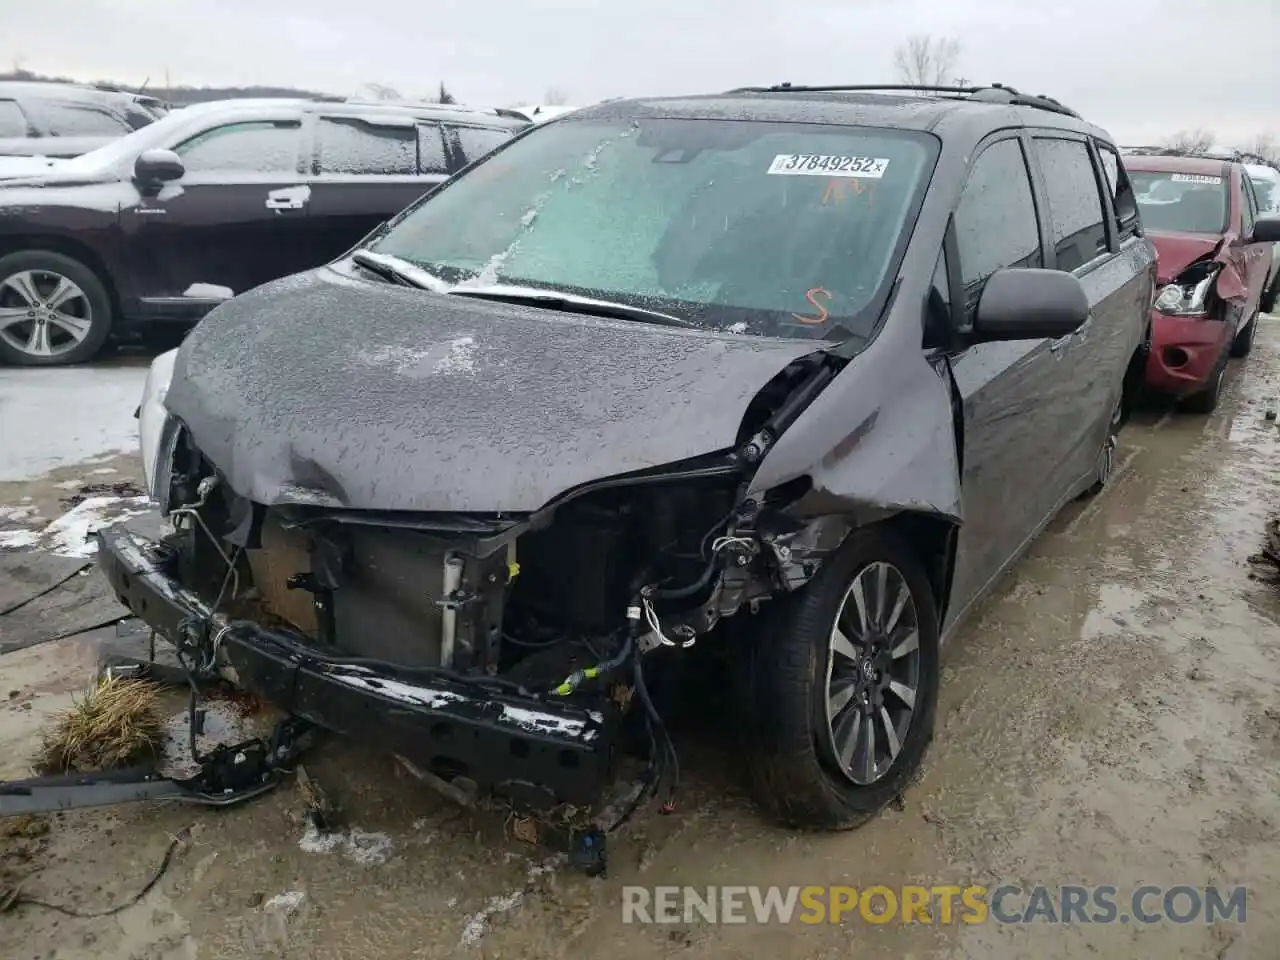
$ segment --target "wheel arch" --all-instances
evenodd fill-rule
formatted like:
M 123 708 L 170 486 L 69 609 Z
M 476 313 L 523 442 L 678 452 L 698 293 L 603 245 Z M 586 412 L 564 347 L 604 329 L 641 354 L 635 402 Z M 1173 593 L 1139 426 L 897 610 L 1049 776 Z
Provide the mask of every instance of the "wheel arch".
M 933 591 L 940 623 L 945 623 L 953 578 L 959 525 L 951 519 L 925 512 L 903 511 L 879 522 L 900 535 L 921 561 Z
M 89 244 L 70 236 L 62 234 L 21 232 L 9 234 L 0 234 L 0 257 L 27 251 L 43 251 L 56 253 L 75 259 L 94 273 L 106 290 L 114 318 L 118 321 L 121 317 L 122 301 L 114 279 L 105 262 Z

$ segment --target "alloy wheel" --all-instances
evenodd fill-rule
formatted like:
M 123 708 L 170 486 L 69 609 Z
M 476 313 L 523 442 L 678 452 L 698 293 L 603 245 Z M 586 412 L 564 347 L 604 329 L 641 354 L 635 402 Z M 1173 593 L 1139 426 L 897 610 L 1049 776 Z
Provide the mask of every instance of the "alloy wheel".
M 892 564 L 877 561 L 864 567 L 855 577 L 843 596 L 830 636 L 826 672 L 826 708 L 827 730 L 835 760 L 844 776 L 856 784 L 866 787 L 886 775 L 898 756 L 915 715 L 921 668 L 918 610 L 904 575 Z
M 90 333 L 92 326 L 92 308 L 85 292 L 72 280 L 54 271 L 35 269 L 18 272 L 0 280 L 0 337 L 13 349 L 34 357 L 52 357 L 71 351 L 81 344 Z

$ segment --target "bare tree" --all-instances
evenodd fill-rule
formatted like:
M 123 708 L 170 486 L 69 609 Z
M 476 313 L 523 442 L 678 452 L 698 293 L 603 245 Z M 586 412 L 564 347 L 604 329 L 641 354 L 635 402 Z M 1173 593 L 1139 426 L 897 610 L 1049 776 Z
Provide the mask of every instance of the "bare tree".
M 568 104 L 568 95 L 563 89 L 552 87 L 546 90 L 542 101 L 544 105 L 553 106 L 561 106 Z
M 1204 153 L 1210 150 L 1215 142 L 1215 137 L 1212 132 L 1202 129 L 1179 131 L 1164 140 L 1163 145 L 1169 152 L 1176 155 Z
M 374 99 L 388 101 L 402 99 L 400 93 L 393 87 L 379 83 L 370 82 L 363 85 L 362 89 L 368 91 L 369 95 Z
M 899 80 L 906 84 L 916 86 L 937 86 L 956 85 L 956 71 L 961 49 L 960 43 L 956 38 L 936 37 L 926 34 L 911 35 L 894 50 L 894 63 Z
M 438 92 L 435 98 L 435 102 L 442 104 L 456 104 L 457 101 L 453 94 L 447 89 L 443 81 L 441 81 L 439 87 Z
M 1272 166 L 1280 167 L 1280 146 L 1273 135 L 1268 132 L 1257 136 L 1247 149 L 1247 153 Z

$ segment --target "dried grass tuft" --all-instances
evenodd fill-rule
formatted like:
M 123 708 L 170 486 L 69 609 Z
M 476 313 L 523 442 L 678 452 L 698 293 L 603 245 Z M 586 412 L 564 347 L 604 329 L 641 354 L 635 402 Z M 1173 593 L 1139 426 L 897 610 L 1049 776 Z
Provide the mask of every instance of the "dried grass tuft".
M 53 719 L 53 725 L 45 732 L 41 749 L 35 761 L 38 769 L 45 773 L 89 772 L 132 766 L 158 757 L 162 750 L 165 737 L 165 724 L 160 708 L 160 690 L 146 681 L 133 678 L 106 677 L 67 710 Z

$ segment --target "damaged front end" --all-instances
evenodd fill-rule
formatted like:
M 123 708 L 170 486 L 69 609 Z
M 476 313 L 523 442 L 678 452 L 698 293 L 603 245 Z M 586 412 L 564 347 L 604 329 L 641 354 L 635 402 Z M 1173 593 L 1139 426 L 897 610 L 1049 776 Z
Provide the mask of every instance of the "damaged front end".
M 799 518 L 786 509 L 810 491 L 805 477 L 748 497 L 755 469 L 772 445 L 846 363 L 819 349 L 788 364 L 748 404 L 732 449 L 585 484 L 534 511 L 516 513 L 432 512 L 350 509 L 317 502 L 264 504 L 240 495 L 175 415 L 154 416 L 163 392 L 151 390 L 142 407 L 152 489 L 174 530 L 156 542 L 119 529 L 101 533 L 100 565 L 122 603 L 173 643 L 194 674 L 222 676 L 309 722 L 374 744 L 453 797 L 498 799 L 519 809 L 590 808 L 615 775 L 620 729 L 629 716 L 648 731 L 652 750 L 643 793 L 673 785 L 674 751 L 646 684 L 646 664 L 656 650 L 691 647 L 737 613 L 806 584 L 850 530 L 839 517 Z

